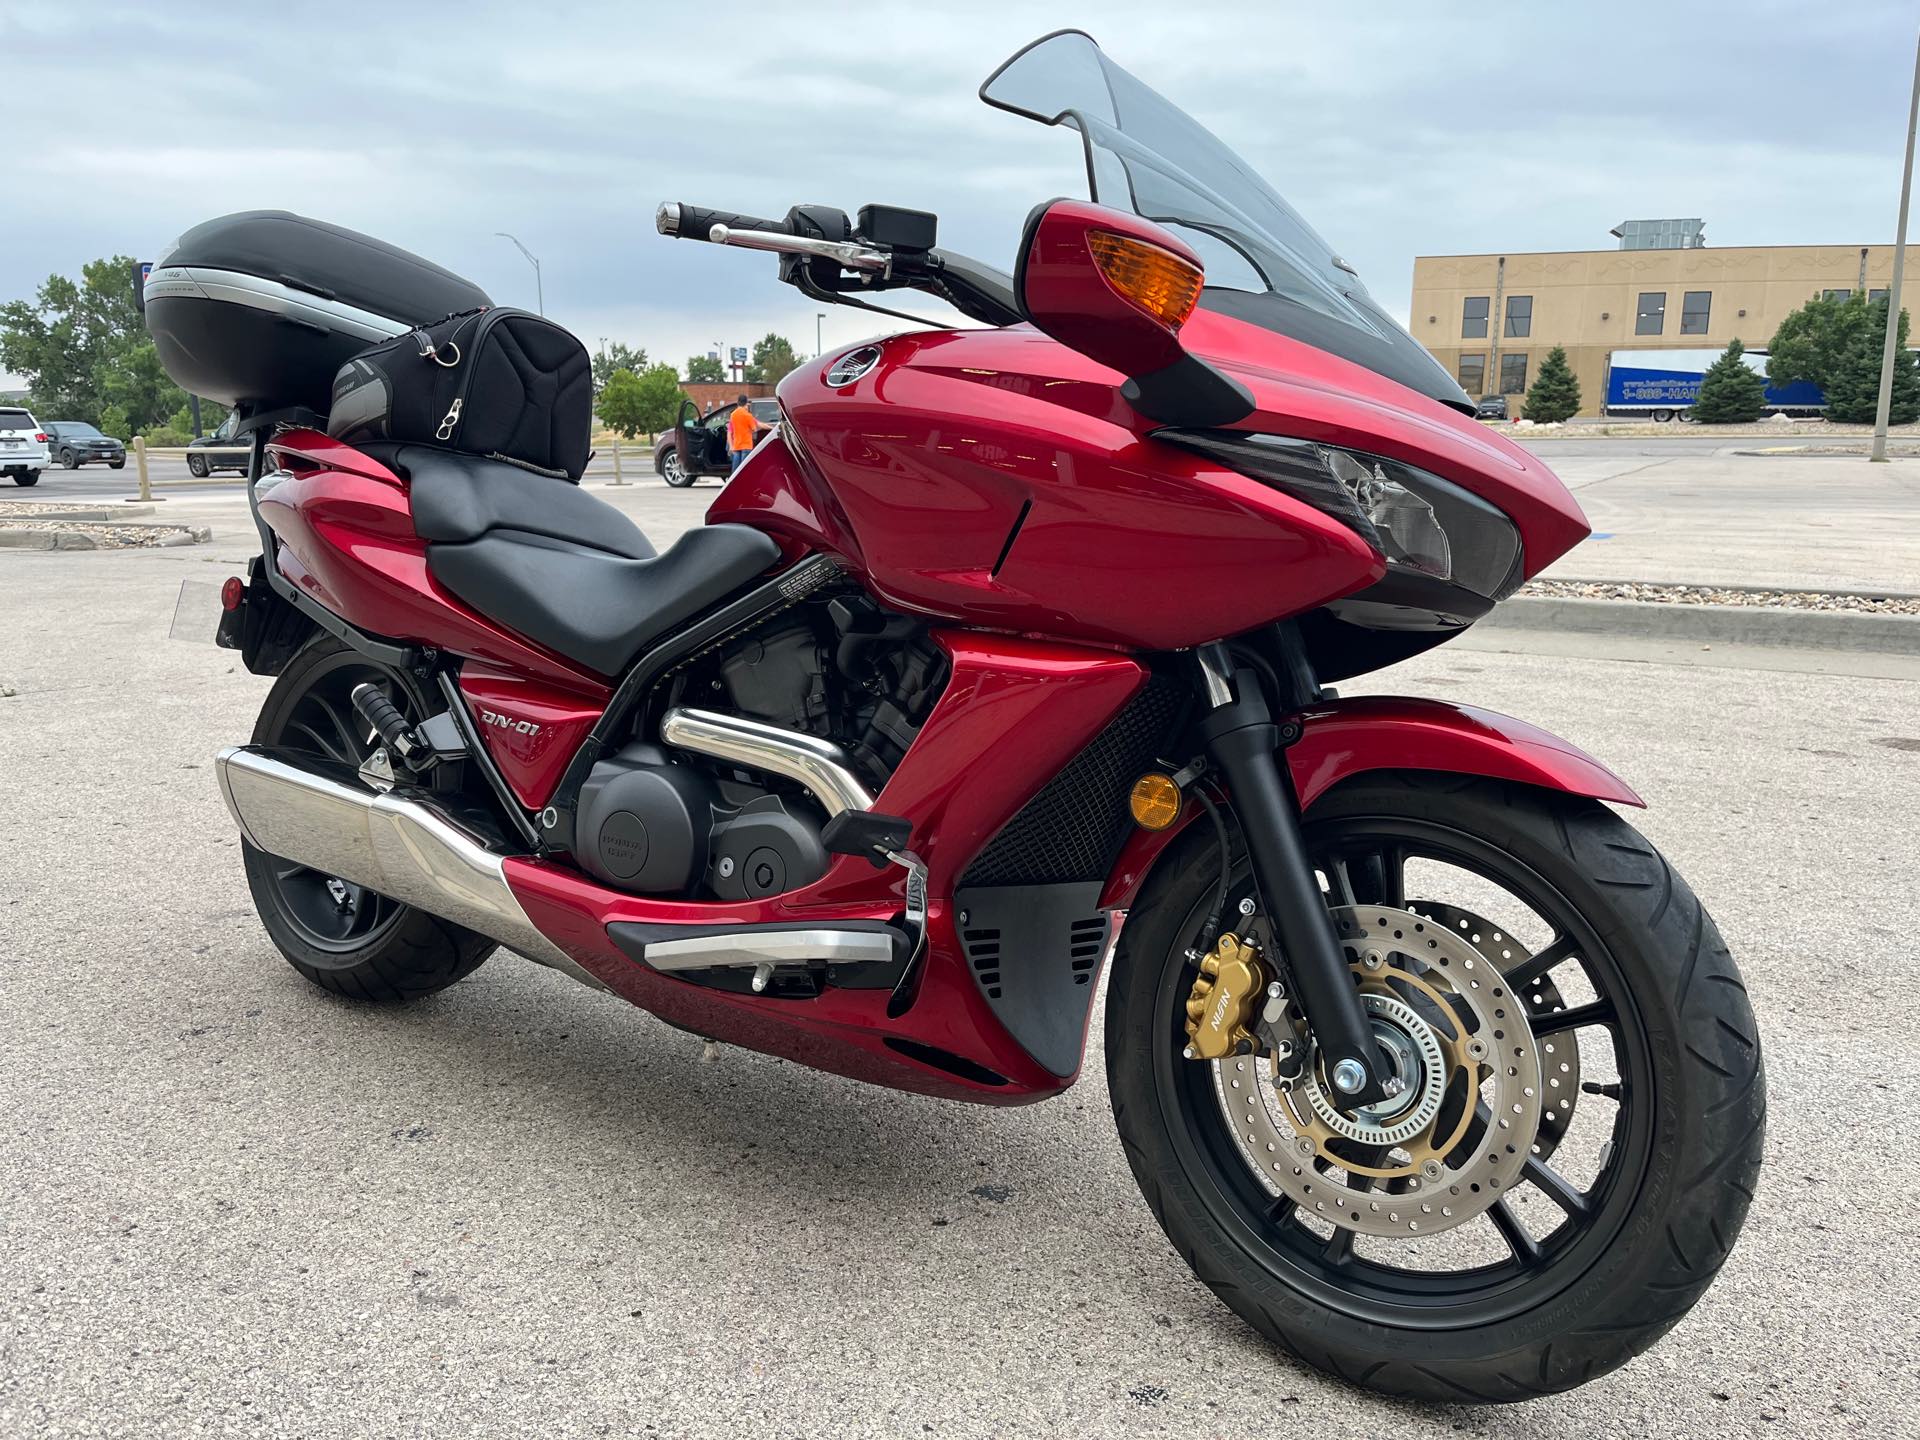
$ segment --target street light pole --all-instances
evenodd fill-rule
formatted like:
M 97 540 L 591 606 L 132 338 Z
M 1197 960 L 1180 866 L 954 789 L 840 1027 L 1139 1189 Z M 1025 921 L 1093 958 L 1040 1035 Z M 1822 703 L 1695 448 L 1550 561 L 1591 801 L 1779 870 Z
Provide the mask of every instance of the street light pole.
M 518 238 L 507 232 L 495 232 L 497 237 L 509 239 L 533 268 L 536 278 L 537 305 L 540 314 L 544 316 L 544 302 L 541 263 Z
M 1887 462 L 1887 433 L 1890 415 L 1892 384 L 1896 356 L 1906 238 L 1915 146 L 1916 122 L 1920 122 L 1920 41 L 1917 41 L 1914 79 L 1910 109 L 1892 274 L 1889 288 L 1888 307 L 1874 434 L 1870 458 L 1874 462 Z
M 816 312 L 816 347 L 815 358 L 819 358 L 822 352 L 821 329 L 824 318 L 824 312 Z

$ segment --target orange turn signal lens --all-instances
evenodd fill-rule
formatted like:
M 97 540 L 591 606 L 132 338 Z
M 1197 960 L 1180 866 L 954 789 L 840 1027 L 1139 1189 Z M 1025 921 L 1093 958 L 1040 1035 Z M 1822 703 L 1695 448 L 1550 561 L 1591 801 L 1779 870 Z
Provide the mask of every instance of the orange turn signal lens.
M 1135 782 L 1129 797 L 1130 812 L 1136 824 L 1149 831 L 1162 831 L 1173 825 L 1181 809 L 1181 792 L 1175 781 L 1165 774 L 1149 773 Z
M 1145 313 L 1176 332 L 1197 306 L 1203 282 L 1203 270 L 1162 247 L 1134 238 L 1097 230 L 1087 232 L 1087 243 L 1097 266 L 1115 291 Z

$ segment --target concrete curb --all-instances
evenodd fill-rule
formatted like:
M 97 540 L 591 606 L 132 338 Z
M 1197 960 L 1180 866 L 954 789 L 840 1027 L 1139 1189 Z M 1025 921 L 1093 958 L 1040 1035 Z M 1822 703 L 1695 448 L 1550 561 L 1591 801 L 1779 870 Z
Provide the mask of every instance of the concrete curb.
M 36 551 L 87 551 L 103 549 L 124 549 L 169 548 L 208 543 L 212 537 L 211 527 L 152 524 L 148 525 L 135 524 L 125 528 L 163 530 L 174 532 L 158 540 L 154 546 L 101 546 L 94 535 L 66 530 L 10 528 L 0 523 L 0 548 Z
M 1821 584 L 1777 584 L 1725 583 L 1685 580 L 1681 581 L 1610 578 L 1565 577 L 1553 574 L 1541 574 L 1535 580 L 1553 584 L 1649 586 L 1665 589 L 1719 590 L 1750 594 L 1814 594 L 1873 600 L 1920 600 L 1920 591 L 1886 588 L 1872 589 L 1852 588 Z M 1530 599 L 1584 598 L 1528 595 Z M 1654 601 L 1632 603 L 1667 603 Z M 1613 597 L 1590 597 L 1609 600 Z
M 1920 616 L 1760 607 L 1517 596 L 1494 609 L 1476 628 L 1613 635 L 1625 638 L 1920 656 Z
M 0 514 L 0 520 L 20 521 L 39 520 L 46 522 L 123 523 L 126 517 L 153 514 L 155 507 L 149 503 L 118 507 L 96 507 L 74 506 L 63 503 L 51 503 L 43 506 L 36 505 L 34 513 Z

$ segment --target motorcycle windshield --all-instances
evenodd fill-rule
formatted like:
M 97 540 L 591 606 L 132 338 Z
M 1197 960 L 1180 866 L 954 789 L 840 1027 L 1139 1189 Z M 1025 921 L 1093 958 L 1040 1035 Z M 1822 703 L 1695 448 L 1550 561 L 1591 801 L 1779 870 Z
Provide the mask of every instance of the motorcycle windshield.
M 1439 363 L 1373 301 L 1359 277 L 1280 195 L 1214 135 L 1103 54 L 1091 36 L 1072 30 L 1047 35 L 1013 56 L 981 86 L 984 102 L 1048 125 L 1068 125 L 1082 135 L 1093 201 L 1139 215 L 1176 233 L 1200 255 L 1208 275 L 1202 305 L 1339 355 L 1446 404 L 1471 412 L 1471 401 Z

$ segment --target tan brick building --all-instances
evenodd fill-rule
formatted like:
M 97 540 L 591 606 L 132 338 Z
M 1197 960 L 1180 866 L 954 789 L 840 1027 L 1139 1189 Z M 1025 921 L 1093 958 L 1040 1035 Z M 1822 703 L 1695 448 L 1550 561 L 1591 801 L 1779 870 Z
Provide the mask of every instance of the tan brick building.
M 1474 396 L 1505 393 L 1516 416 L 1541 360 L 1554 345 L 1564 346 L 1581 388 L 1582 414 L 1598 414 L 1610 355 L 1614 350 L 1722 348 L 1736 336 L 1751 348 L 1765 348 L 1782 317 L 1814 295 L 1866 290 L 1872 299 L 1883 296 L 1892 272 L 1892 246 L 1835 245 L 1610 250 L 1419 257 L 1414 263 L 1409 329 Z M 1902 306 L 1912 314 L 1920 300 L 1920 246 L 1908 247 Z

